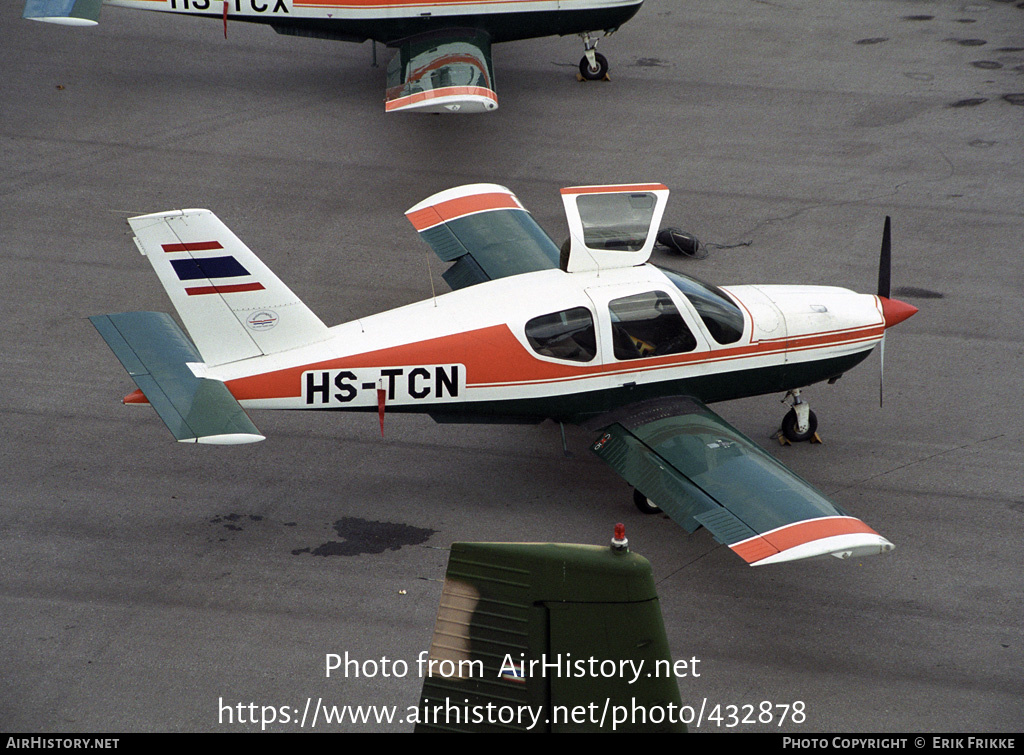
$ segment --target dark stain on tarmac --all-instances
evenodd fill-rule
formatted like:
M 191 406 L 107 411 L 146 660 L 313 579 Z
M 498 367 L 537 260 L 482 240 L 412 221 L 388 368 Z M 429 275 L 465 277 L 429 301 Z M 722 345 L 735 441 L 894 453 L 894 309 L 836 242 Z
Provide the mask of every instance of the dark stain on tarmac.
M 319 556 L 354 556 L 364 554 L 378 554 L 388 550 L 396 551 L 407 545 L 418 545 L 427 541 L 436 531 L 400 523 L 378 522 L 352 517 L 346 517 L 337 521 L 333 526 L 338 535 L 344 539 L 340 541 L 331 541 L 314 548 L 297 549 L 292 551 L 293 556 L 306 553 Z

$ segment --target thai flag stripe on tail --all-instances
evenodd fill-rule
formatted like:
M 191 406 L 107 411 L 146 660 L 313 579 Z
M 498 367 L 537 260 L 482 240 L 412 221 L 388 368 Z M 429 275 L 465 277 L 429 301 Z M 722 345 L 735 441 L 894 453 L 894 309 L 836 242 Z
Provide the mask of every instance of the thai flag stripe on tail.
M 191 280 L 225 278 L 247 276 L 251 274 L 232 255 L 222 257 L 194 258 L 171 260 L 171 265 L 180 280 Z
M 240 292 L 264 290 L 264 286 L 258 282 L 254 283 L 200 287 L 185 288 L 186 294 L 190 296 L 210 294 L 219 294 Z
M 166 253 L 179 252 L 204 251 L 222 249 L 223 247 L 218 241 L 211 241 L 209 242 L 192 242 L 184 243 L 162 244 L 163 251 Z
M 182 281 L 205 280 L 245 277 L 252 275 L 233 255 L 212 257 L 191 257 L 171 260 L 170 263 L 178 279 Z M 185 292 L 189 296 L 243 292 L 265 290 L 264 286 L 258 282 L 186 287 Z M 161 245 L 164 252 L 169 253 L 213 251 L 223 249 L 222 244 L 216 241 L 200 242 L 170 243 Z

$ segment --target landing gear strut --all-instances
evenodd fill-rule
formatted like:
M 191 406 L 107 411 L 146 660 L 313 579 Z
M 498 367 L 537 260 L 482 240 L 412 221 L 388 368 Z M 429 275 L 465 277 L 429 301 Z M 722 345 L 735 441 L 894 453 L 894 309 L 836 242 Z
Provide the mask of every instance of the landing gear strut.
M 607 79 L 609 66 L 606 58 L 602 54 L 595 52 L 598 40 L 591 37 L 589 32 L 580 34 L 584 44 L 584 56 L 580 59 L 579 74 L 582 80 L 598 80 Z
M 800 390 L 796 389 L 787 393 L 783 403 L 788 399 L 792 399 L 792 407 L 782 420 L 781 432 L 784 438 L 791 442 L 801 442 L 805 441 L 822 442 L 816 433 L 817 425 L 817 420 L 816 416 L 807 403 L 801 399 Z

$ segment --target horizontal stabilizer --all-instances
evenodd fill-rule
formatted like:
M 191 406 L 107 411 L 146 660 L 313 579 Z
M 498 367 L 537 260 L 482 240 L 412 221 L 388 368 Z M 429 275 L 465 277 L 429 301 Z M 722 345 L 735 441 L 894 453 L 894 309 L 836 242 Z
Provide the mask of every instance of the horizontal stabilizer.
M 90 320 L 178 441 L 228 445 L 256 442 L 264 439 L 223 382 L 197 376 L 190 365 L 203 366 L 199 352 L 169 315 L 155 312 L 131 312 L 116 314 L 93 316 Z
M 26 0 L 23 18 L 57 24 L 79 26 L 90 26 L 97 25 L 103 0 Z
M 695 398 L 675 397 L 638 403 L 599 417 L 591 423 L 606 430 L 591 449 L 628 482 L 675 521 L 691 532 L 701 526 L 753 566 L 827 555 L 845 558 L 891 551 L 895 546 L 861 521 L 850 516 Z

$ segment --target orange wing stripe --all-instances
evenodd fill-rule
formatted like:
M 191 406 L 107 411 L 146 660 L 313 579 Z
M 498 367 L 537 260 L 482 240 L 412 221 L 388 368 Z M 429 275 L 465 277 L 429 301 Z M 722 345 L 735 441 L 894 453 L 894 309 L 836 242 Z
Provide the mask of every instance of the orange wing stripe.
M 523 209 L 511 194 L 491 192 L 452 199 L 408 214 L 407 217 L 416 229 L 421 232 L 442 222 L 450 221 L 469 214 L 491 210 L 511 209 L 518 210 Z
M 748 563 L 758 561 L 777 552 L 781 552 L 803 544 L 830 537 L 851 534 L 878 534 L 861 520 L 851 517 L 834 516 L 795 523 L 750 539 L 729 546 Z

